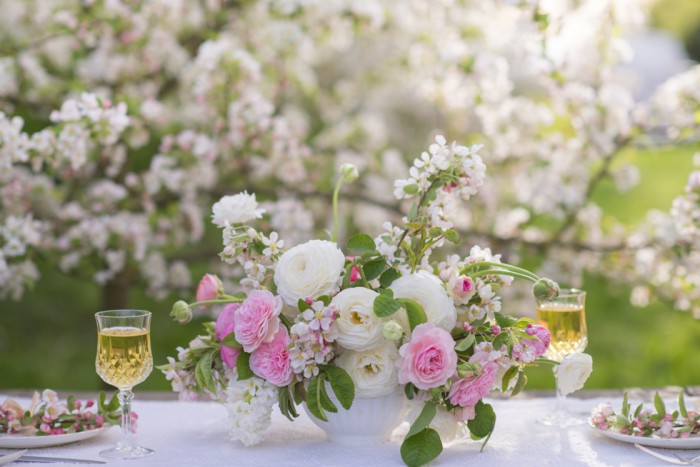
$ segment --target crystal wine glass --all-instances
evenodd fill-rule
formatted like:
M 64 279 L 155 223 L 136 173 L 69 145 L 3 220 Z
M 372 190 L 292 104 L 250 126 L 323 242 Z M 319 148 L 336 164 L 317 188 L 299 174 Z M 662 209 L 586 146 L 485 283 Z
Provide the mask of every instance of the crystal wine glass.
M 538 324 L 547 327 L 551 335 L 551 340 L 549 348 L 545 356 L 556 361 L 561 361 L 566 355 L 582 352 L 586 348 L 588 341 L 585 314 L 585 302 L 586 292 L 578 289 L 561 289 L 558 296 L 552 299 L 538 300 L 536 317 Z M 555 373 L 557 401 L 554 413 L 543 419 L 542 424 L 561 427 L 573 426 L 583 424 L 584 420 L 575 418 L 566 409 L 566 396 L 562 393 Z M 556 367 L 553 368 L 556 374 Z
M 151 313 L 143 310 L 113 310 L 97 312 L 95 316 L 97 322 L 98 334 L 96 365 L 97 374 L 107 383 L 119 389 L 118 397 L 122 409 L 121 425 L 122 437 L 115 447 L 100 452 L 101 456 L 111 459 L 132 459 L 152 455 L 155 451 L 137 445 L 133 436 L 131 418 L 131 403 L 133 396 L 132 388 L 145 380 L 152 371 L 153 363 L 150 342 L 150 327 Z

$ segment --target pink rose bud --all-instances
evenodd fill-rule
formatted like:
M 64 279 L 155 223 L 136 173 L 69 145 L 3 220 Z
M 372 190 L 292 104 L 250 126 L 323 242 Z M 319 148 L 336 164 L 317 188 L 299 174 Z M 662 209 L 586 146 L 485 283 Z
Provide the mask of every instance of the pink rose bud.
M 355 266 L 353 266 L 351 270 L 350 277 L 349 279 L 350 283 L 354 283 L 358 281 L 360 276 L 358 268 Z
M 492 332 L 494 336 L 495 336 L 501 333 L 501 327 L 497 325 L 492 327 Z
M 196 301 L 207 301 L 216 299 L 223 294 L 223 285 L 218 276 L 211 274 L 205 274 L 200 281 L 196 291 Z

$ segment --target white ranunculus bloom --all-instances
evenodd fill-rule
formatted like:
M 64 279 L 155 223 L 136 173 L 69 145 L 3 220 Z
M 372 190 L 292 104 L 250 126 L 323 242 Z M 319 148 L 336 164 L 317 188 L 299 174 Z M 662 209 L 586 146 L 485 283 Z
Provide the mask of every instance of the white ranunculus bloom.
M 592 371 L 592 357 L 584 353 L 574 353 L 566 356 L 557 367 L 555 373 L 558 387 L 562 394 L 566 395 L 582 388 Z
M 303 244 L 293 247 L 281 256 L 275 269 L 275 274 L 274 278 L 278 293 L 289 306 L 296 306 L 299 299 L 314 298 L 325 295 L 329 295 L 338 288 L 345 261 L 343 253 L 334 242 L 320 240 L 312 240 Z
M 347 371 L 354 383 L 356 397 L 377 397 L 391 393 L 398 384 L 398 368 L 396 364 L 399 358 L 398 351 L 393 343 L 386 341 L 383 345 L 369 350 L 359 352 L 351 350 L 347 350 L 335 360 L 337 366 Z
M 393 291 L 395 298 L 406 298 L 414 300 L 422 306 L 427 316 L 428 321 L 449 332 L 456 326 L 457 314 L 453 301 L 442 286 L 440 280 L 434 275 L 424 271 L 423 271 L 401 277 L 394 281 L 390 287 Z M 405 310 L 400 310 L 392 316 L 401 326 L 406 333 L 410 333 L 410 327 Z
M 245 191 L 236 195 L 223 197 L 212 206 L 212 222 L 219 227 L 224 227 L 226 221 L 231 224 L 243 223 L 255 219 L 261 218 L 265 210 L 258 207 L 255 194 L 249 194 Z
M 356 287 L 341 291 L 333 298 L 332 303 L 338 307 L 339 312 L 336 322 L 336 328 L 338 333 L 337 342 L 344 348 L 358 351 L 362 351 L 380 346 L 385 340 L 382 333 L 382 320 L 374 314 L 373 305 L 378 293 L 363 287 Z

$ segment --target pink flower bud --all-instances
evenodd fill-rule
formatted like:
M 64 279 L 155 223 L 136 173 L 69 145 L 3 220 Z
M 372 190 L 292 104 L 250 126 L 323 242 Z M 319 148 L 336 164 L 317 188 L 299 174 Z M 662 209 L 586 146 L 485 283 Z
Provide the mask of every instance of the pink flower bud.
M 39 428 L 41 432 L 48 433 L 52 432 L 50 426 L 46 423 L 42 423 Z
M 501 333 L 501 327 L 497 325 L 492 327 L 492 332 L 494 336 L 495 336 Z
M 466 332 L 472 332 L 474 329 L 474 327 L 468 323 L 466 321 L 463 326 Z
M 95 417 L 95 423 L 98 425 L 102 425 L 104 422 L 104 417 L 101 415 L 97 415 L 99 416 Z
M 94 405 L 94 401 L 90 400 L 86 402 L 86 408 L 89 408 L 93 406 Z
M 219 295 L 223 294 L 223 285 L 218 276 L 210 274 L 205 274 L 199 283 L 196 293 L 196 301 L 205 301 L 217 299 Z
M 75 409 L 80 409 L 82 405 L 81 401 L 77 400 L 76 399 L 74 406 Z
M 350 277 L 349 279 L 350 283 L 354 283 L 358 281 L 360 276 L 358 268 L 355 266 L 353 266 L 351 270 Z
M 307 305 L 311 306 L 313 303 L 313 299 L 311 297 L 307 297 L 305 300 L 307 304 Z
M 85 419 L 89 420 L 93 417 L 93 413 L 89 410 L 85 412 L 84 413 L 83 415 Z

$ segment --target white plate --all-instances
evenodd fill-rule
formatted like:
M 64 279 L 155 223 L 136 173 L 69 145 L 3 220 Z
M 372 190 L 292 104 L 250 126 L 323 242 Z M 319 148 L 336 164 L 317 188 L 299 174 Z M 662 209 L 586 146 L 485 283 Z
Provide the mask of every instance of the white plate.
M 95 437 L 106 432 L 110 426 L 103 426 L 103 427 L 81 432 L 63 434 L 59 435 L 48 435 L 44 436 L 28 435 L 0 435 L 0 448 L 39 448 L 56 446 L 81 441 Z
M 618 441 L 626 442 L 651 447 L 671 449 L 700 449 L 700 436 L 696 435 L 688 438 L 666 438 L 652 437 L 634 436 L 622 434 L 612 431 L 599 429 L 595 427 L 591 427 L 597 432 L 605 436 Z

